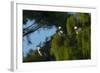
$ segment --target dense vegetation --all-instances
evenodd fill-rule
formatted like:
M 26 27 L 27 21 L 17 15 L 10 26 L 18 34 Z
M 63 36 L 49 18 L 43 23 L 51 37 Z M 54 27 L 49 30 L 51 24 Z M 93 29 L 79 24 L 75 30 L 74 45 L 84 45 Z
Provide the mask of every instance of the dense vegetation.
M 37 50 L 33 50 L 31 49 L 27 55 L 25 56 L 27 57 L 23 57 L 23 62 L 31 62 L 48 61 L 52 61 L 69 60 L 75 60 L 86 59 L 90 59 L 91 57 L 91 15 L 88 13 L 78 13 L 62 12 L 56 12 L 40 11 L 34 11 L 24 10 L 23 13 L 23 24 L 24 26 L 27 21 L 27 19 L 28 19 L 32 20 L 33 18 L 38 25 L 34 28 L 30 28 L 35 24 L 33 24 L 30 26 L 26 28 L 23 28 L 23 37 L 24 37 L 30 34 L 35 32 L 38 29 L 42 27 L 42 28 L 46 28 L 50 29 L 53 25 L 57 27 L 55 28 L 58 28 L 57 32 L 52 36 L 50 40 L 48 40 L 46 39 L 43 46 L 39 48 L 41 49 L 40 50 L 42 54 L 41 56 L 40 56 Z

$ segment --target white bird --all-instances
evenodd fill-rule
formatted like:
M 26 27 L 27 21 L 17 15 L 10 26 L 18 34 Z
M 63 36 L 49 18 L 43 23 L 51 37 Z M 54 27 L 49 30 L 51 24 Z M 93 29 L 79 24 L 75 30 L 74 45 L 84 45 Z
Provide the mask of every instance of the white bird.
M 74 28 L 76 31 L 77 27 L 77 26 L 75 26 Z
M 78 34 L 81 30 L 81 28 L 77 28 L 76 30 L 76 34 Z
M 63 31 L 60 31 L 61 34 L 63 34 Z
M 37 50 L 40 56 L 42 56 L 42 53 L 40 51 L 40 47 L 38 47 Z
M 61 26 L 59 26 L 58 29 L 61 29 Z
M 59 37 L 60 36 L 64 33 L 63 32 L 61 29 L 58 33 Z

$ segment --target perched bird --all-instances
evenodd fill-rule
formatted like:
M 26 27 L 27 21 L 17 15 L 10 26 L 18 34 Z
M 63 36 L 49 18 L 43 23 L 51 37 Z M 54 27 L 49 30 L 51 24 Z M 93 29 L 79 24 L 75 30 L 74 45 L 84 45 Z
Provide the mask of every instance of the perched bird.
M 77 26 L 75 26 L 74 28 L 76 31 L 77 27 Z
M 42 56 L 42 54 L 40 50 L 40 47 L 38 47 L 37 50 L 40 56 Z
M 60 26 L 59 25 L 57 32 L 60 37 L 63 33 L 62 29 L 61 31 L 62 27 Z
M 76 34 L 80 33 L 78 32 L 82 30 L 81 29 L 79 26 L 79 29 L 77 26 L 74 27 Z
M 60 31 L 61 27 L 61 26 L 59 26 L 58 28 Z

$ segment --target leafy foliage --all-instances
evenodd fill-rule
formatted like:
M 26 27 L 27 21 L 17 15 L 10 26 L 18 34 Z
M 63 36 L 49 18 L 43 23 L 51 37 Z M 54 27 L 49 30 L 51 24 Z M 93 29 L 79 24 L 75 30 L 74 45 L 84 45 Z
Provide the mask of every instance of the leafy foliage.
M 90 32 L 90 21 L 91 23 L 90 19 L 90 15 L 86 13 L 76 13 L 78 14 L 74 14 L 74 15 L 69 17 L 69 19 L 67 19 L 67 24 L 66 24 L 68 35 L 71 36 L 69 35 L 73 36 L 74 40 L 78 40 L 75 42 L 77 43 L 76 48 L 77 52 L 76 57 L 78 57 L 80 59 L 89 59 L 91 54 L 91 50 L 89 49 L 91 49 L 90 45 L 91 43 L 90 42 L 91 38 L 89 37 L 91 37 Z M 74 29 L 75 26 L 77 26 L 77 30 Z M 81 30 L 79 32 L 78 29 L 79 27 Z M 76 32 L 76 31 L 78 31 L 78 35 Z M 80 57 L 77 56 L 80 55 Z

